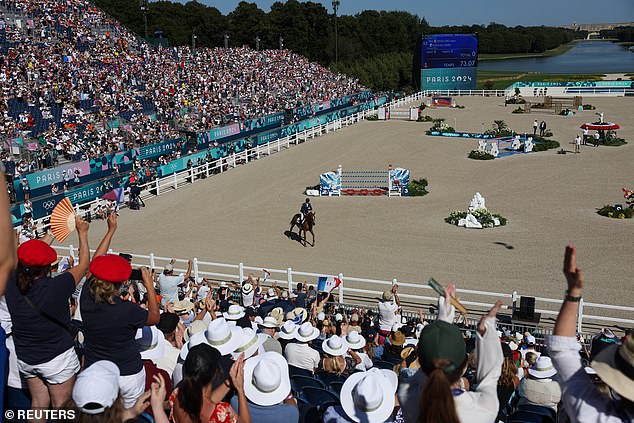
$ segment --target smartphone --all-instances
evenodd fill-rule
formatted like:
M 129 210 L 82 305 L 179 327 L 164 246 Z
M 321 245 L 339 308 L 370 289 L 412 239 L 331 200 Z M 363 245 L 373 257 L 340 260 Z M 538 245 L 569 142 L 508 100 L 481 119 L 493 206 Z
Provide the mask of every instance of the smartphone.
M 140 269 L 133 269 L 131 274 L 130 279 L 131 280 L 139 281 L 142 280 L 142 274 Z

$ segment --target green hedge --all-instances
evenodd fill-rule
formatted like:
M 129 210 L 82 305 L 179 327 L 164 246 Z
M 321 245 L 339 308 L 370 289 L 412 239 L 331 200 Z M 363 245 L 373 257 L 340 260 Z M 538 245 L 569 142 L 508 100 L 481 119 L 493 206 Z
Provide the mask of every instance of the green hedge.
M 488 153 L 477 150 L 473 150 L 469 153 L 468 158 L 475 160 L 492 160 L 496 158 L 492 155 Z
M 427 178 L 421 178 L 423 179 L 411 180 L 409 187 L 409 196 L 423 196 L 429 193 L 427 189 L 428 183 Z
M 560 143 L 554 140 L 547 139 L 542 137 L 534 137 L 534 141 L 536 141 L 534 144 L 533 151 L 537 152 L 540 151 L 546 151 L 551 149 L 555 149 L 560 147 Z

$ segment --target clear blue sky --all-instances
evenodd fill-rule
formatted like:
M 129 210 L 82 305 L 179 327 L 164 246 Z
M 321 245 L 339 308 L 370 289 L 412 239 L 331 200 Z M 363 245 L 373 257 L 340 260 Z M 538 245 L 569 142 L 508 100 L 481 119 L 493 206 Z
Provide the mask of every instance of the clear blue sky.
M 360 11 L 369 9 L 384 10 L 405 10 L 425 17 L 431 25 L 438 26 L 442 25 L 487 24 L 493 21 L 511 26 L 568 25 L 574 21 L 578 23 L 617 23 L 634 21 L 634 0 L 606 0 L 602 1 L 580 0 L 535 0 L 529 1 L 507 0 L 341 0 L 340 14 L 354 14 Z M 232 11 L 240 0 L 198 0 L 204 4 L 214 6 L 226 14 Z M 259 7 L 268 12 L 274 0 L 255 0 Z M 331 11 L 331 0 L 313 0 L 323 4 Z

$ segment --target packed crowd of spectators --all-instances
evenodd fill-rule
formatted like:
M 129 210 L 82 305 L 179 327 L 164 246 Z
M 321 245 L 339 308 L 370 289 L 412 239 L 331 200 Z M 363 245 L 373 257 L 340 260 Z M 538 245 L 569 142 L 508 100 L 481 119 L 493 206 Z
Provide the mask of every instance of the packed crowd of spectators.
M 247 48 L 199 48 L 193 53 L 189 47 L 158 48 L 154 49 L 85 0 L 0 0 L 0 81 L 2 85 L 0 139 L 20 138 L 27 135 L 37 140 L 36 166 L 51 166 L 61 155 L 69 160 L 84 156 L 91 158 L 145 144 L 174 138 L 180 130 L 199 131 L 216 126 L 258 117 L 359 92 L 362 88 L 356 80 L 336 74 L 287 50 L 254 51 Z
M 82 421 L 229 422 L 424 422 L 428 423 L 505 422 L 634 422 L 634 339 L 629 331 L 620 339 L 607 327 L 594 337 L 590 346 L 581 343 L 576 332 L 576 315 L 584 284 L 583 272 L 577 267 L 575 247 L 566 247 L 564 270 L 568 289 L 552 334 L 542 341 L 528 332 L 511 331 L 496 319 L 500 301 L 473 327 L 456 317 L 452 302 L 457 288 L 449 284 L 439 298 L 436 318 L 404 318 L 396 285 L 385 291 L 376 307 L 351 307 L 336 303 L 331 293 L 319 292 L 309 280 L 290 291 L 251 274 L 241 284 L 193 278 L 193 262 L 180 274 L 172 261 L 160 269 L 131 269 L 131 256 L 106 254 L 118 227 L 116 214 L 108 215 L 108 230 L 91 258 L 88 242 L 89 224 L 77 217 L 79 258 L 61 257 L 49 246 L 51 237 L 19 243 L 11 235 L 0 247 L 0 278 L 6 287 L 0 303 L 0 321 L 5 332 L 9 361 L 6 409 L 73 409 Z M 1 230 L 11 234 L 6 214 L 7 198 L 1 193 Z

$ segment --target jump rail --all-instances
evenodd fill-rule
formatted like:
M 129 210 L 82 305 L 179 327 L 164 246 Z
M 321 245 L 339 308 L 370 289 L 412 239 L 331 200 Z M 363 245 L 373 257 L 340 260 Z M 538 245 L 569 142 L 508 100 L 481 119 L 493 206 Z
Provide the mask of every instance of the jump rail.
M 323 276 L 337 276 L 341 282 L 337 290 L 338 303 L 344 303 L 344 294 L 359 300 L 366 304 L 374 304 L 384 291 L 398 282 L 400 290 L 399 296 L 405 312 L 414 313 L 426 304 L 435 304 L 437 296 L 432 288 L 423 283 L 400 282 L 396 279 L 388 280 L 371 279 L 345 276 L 341 273 L 321 273 L 298 271 L 291 268 L 281 269 L 257 266 L 248 266 L 241 262 L 237 264 L 231 264 L 203 261 L 193 258 L 193 274 L 196 279 L 205 278 L 239 283 L 245 280 L 248 275 L 262 276 L 265 268 L 270 274 L 266 286 L 275 282 L 292 290 L 295 283 L 302 282 L 317 285 L 316 278 Z M 589 333 L 589 328 L 597 325 L 634 327 L 634 307 L 594 303 L 581 300 L 577 322 L 577 333 Z M 516 306 L 521 295 L 516 291 L 509 293 L 480 291 L 467 289 L 457 289 L 461 297 L 468 297 L 475 300 L 460 300 L 465 306 L 476 314 L 480 314 L 498 300 L 506 301 L 503 310 L 512 311 Z M 148 266 L 154 269 L 161 269 L 173 258 L 160 256 L 151 253 L 147 255 L 132 254 L 134 266 Z M 539 307 L 534 311 L 547 316 L 556 317 L 562 300 L 539 297 L 534 298 Z M 72 245 L 68 247 L 56 246 L 56 249 L 75 257 L 77 251 Z M 175 271 L 185 272 L 187 260 L 176 259 Z M 604 311 L 620 311 L 623 317 L 606 317 Z M 598 315 L 586 314 L 587 308 L 596 309 Z M 421 290 L 430 295 L 420 295 Z M 512 304 L 508 305 L 509 299 Z

